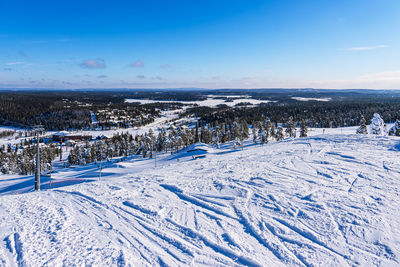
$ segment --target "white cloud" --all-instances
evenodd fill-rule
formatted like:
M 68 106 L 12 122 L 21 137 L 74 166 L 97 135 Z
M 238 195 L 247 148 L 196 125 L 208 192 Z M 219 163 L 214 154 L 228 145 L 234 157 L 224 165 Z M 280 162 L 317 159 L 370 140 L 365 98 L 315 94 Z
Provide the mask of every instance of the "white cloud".
M 393 71 L 376 73 L 359 76 L 358 79 L 364 80 L 367 81 L 399 81 L 400 83 L 400 70 L 396 71 Z
M 340 89 L 400 89 L 400 70 L 392 71 L 367 74 L 358 76 L 351 79 L 335 80 L 326 80 L 314 81 L 303 83 L 299 82 L 298 84 L 303 84 L 302 88 L 303 87 L 325 88 Z
M 89 69 L 97 69 L 106 68 L 106 65 L 104 60 L 100 58 L 98 59 L 90 59 L 83 61 L 80 65 L 81 67 Z
M 23 41 L 22 44 L 40 44 L 47 43 L 47 41 L 45 40 L 32 40 L 30 41 Z
M 72 40 L 73 39 L 65 38 L 59 38 L 61 39 L 57 39 L 56 42 L 63 43 L 67 42 L 71 42 Z
M 364 51 L 380 49 L 384 48 L 388 48 L 390 46 L 386 45 L 378 45 L 374 46 L 368 46 L 354 47 L 348 48 L 344 50 L 353 51 Z
M 129 65 L 130 67 L 135 68 L 139 68 L 144 67 L 144 64 L 141 60 L 137 60 L 137 61 Z
M 23 62 L 9 62 L 5 64 L 9 66 L 16 65 L 21 65 L 26 63 Z

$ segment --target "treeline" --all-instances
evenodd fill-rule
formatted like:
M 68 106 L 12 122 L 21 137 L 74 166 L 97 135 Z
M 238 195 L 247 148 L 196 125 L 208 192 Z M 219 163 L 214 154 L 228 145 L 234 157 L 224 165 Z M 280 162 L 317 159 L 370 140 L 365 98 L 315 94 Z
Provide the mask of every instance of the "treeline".
M 153 122 L 155 118 L 159 117 L 162 110 L 181 108 L 183 104 L 173 103 L 162 103 L 143 105 L 132 103 L 125 103 L 124 95 L 107 92 L 59 92 L 51 91 L 29 92 L 25 91 L 13 92 L 5 91 L 7 92 L 0 92 L 0 125 L 14 126 L 24 128 L 30 127 L 36 125 L 41 125 L 47 130 L 75 130 L 90 129 L 97 127 L 104 129 L 109 129 L 114 127 L 121 128 L 140 126 Z M 94 112 L 96 116 L 97 124 L 93 125 L 92 117 L 90 111 Z M 102 110 L 106 111 L 103 113 L 99 112 Z
M 12 136 L 17 132 L 14 130 L 4 130 L 6 131 L 1 131 L 0 134 L 0 138 L 3 138 Z
M 26 175 L 33 174 L 35 170 L 36 162 L 36 145 L 29 144 L 28 146 L 20 148 L 17 146 L 13 149 L 11 145 L 8 145 L 6 149 L 4 145 L 0 147 L 0 172 L 4 174 L 15 174 Z M 42 172 L 44 172 L 52 169 L 51 162 L 59 155 L 60 151 L 58 148 L 53 145 L 46 145 L 42 144 L 40 147 L 40 151 L 41 159 L 40 163 Z
M 211 124 L 200 126 L 197 122 L 195 128 L 191 129 L 184 127 L 173 127 L 161 130 L 156 136 L 151 128 L 147 133 L 140 135 L 132 135 L 128 133 L 118 134 L 109 139 L 75 146 L 71 151 L 68 160 L 71 165 L 81 165 L 101 161 L 108 160 L 114 157 L 124 157 L 132 155 L 139 155 L 152 158 L 155 153 L 163 152 L 172 154 L 189 145 L 200 142 L 208 144 L 215 144 L 218 148 L 221 143 L 233 141 L 235 146 L 241 146 L 244 140 L 250 137 L 249 124 L 245 121 L 240 121 L 236 120 L 228 123 L 216 124 L 212 127 Z M 280 141 L 287 136 L 293 138 L 297 136 L 303 137 L 307 137 L 307 128 L 304 122 L 301 125 L 300 133 L 296 133 L 296 125 L 291 117 L 286 124 L 277 126 L 269 120 L 261 122 L 255 122 L 251 127 L 253 134 L 253 141 L 257 143 L 264 144 L 272 140 Z
M 325 128 L 333 128 L 359 125 L 362 115 L 368 120 L 372 118 L 374 113 L 382 114 L 383 119 L 388 123 L 392 123 L 399 117 L 400 103 L 400 99 L 395 99 L 389 98 L 387 99 L 379 99 L 375 101 L 348 101 L 320 102 L 316 101 L 289 103 L 268 103 L 262 104 L 256 107 L 246 107 L 233 109 L 225 106 L 220 106 L 215 108 L 207 107 L 196 107 L 188 109 L 182 116 L 189 116 L 200 117 L 200 124 L 210 124 L 214 125 L 217 121 L 220 124 L 227 121 L 238 120 L 243 120 L 250 123 L 254 121 L 264 121 L 268 118 L 271 121 L 277 123 L 285 123 L 291 116 L 298 126 L 304 120 L 308 127 Z
M 90 112 L 77 104 L 71 103 L 66 104 L 61 97 L 59 97 L 42 93 L 38 94 L 26 92 L 2 92 L 0 95 L 0 124 L 20 127 L 24 128 L 27 126 L 42 125 L 48 130 L 81 129 L 90 126 Z

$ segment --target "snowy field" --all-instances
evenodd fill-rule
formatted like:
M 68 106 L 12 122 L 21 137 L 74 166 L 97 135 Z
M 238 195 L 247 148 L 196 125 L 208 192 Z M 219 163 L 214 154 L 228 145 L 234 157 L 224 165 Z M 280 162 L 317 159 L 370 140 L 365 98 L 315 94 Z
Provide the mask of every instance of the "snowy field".
M 209 96 L 206 100 L 202 101 L 172 101 L 160 100 L 138 99 L 126 99 L 125 102 L 130 103 L 135 103 L 137 102 L 141 104 L 162 103 L 168 103 L 175 102 L 190 105 L 194 105 L 214 107 L 223 104 L 232 107 L 240 103 L 248 103 L 251 105 L 257 105 L 263 103 L 268 103 L 273 101 L 267 100 L 262 100 L 252 99 L 248 96 L 222 96 L 225 97 L 229 98 L 233 101 L 227 102 L 223 99 L 219 99 Z
M 263 146 L 248 144 L 242 149 L 234 149 L 228 144 L 220 149 L 209 148 L 205 158 L 193 160 L 197 152 L 182 151 L 176 155 L 160 155 L 156 169 L 153 160 L 133 159 L 105 166 L 100 181 L 98 169 L 94 164 L 56 172 L 54 189 L 38 192 L 20 193 L 33 187 L 32 177 L 26 181 L 20 177 L 0 176 L 0 219 L 0 266 L 187 266 L 281 266 L 400 266 L 400 208 L 399 204 L 400 176 L 400 139 L 393 137 L 374 137 L 359 135 L 325 133 L 311 137 L 272 143 Z M 75 184 L 67 187 L 68 181 Z
M 299 101 L 314 101 L 327 102 L 331 100 L 331 98 L 314 98 L 298 97 L 292 97 L 292 99 Z

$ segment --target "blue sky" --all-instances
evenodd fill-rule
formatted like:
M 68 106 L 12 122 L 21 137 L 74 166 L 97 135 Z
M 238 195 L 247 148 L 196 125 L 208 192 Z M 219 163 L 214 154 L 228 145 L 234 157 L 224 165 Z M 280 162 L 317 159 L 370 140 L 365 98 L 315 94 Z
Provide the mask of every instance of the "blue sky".
M 400 88 L 400 0 L 314 0 L 238 1 L 234 0 L 170 1 L 122 1 L 118 0 L 108 1 L 60 0 L 54 1 L 0 0 L 0 87 L 11 88 L 167 88 L 190 87 L 213 88 L 298 88 L 302 87 L 325 88 Z

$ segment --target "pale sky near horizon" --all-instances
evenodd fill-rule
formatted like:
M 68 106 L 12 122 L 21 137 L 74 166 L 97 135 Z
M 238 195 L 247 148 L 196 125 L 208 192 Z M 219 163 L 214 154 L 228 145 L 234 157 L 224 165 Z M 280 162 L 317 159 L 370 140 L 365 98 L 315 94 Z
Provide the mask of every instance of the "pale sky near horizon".
M 56 1 L 0 0 L 0 88 L 178 88 L 182 87 L 217 88 L 334 88 L 400 89 L 400 0 L 320 0 L 240 1 L 234 0 L 172 1 L 120 1 L 94 1 L 62 0 Z

